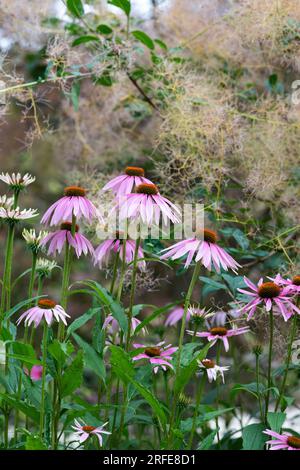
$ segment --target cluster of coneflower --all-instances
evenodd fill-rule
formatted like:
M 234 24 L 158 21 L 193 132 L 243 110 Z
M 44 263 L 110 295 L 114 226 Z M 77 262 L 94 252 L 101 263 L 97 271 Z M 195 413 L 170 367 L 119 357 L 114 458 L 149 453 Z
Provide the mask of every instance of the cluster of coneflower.
M 192 448 L 196 429 L 196 424 L 206 379 L 210 382 L 223 379 L 228 367 L 221 365 L 221 344 L 228 353 L 231 338 L 249 333 L 250 328 L 246 326 L 238 328 L 233 320 L 228 327 L 227 316 L 234 318 L 247 314 L 247 320 L 252 318 L 258 307 L 264 308 L 270 318 L 270 331 L 268 385 L 264 407 L 261 407 L 261 419 L 265 425 L 271 399 L 272 347 L 274 327 L 274 317 L 281 315 L 286 322 L 292 319 L 291 335 L 286 362 L 285 372 L 276 406 L 280 406 L 285 390 L 286 376 L 291 358 L 291 350 L 296 331 L 297 316 L 300 312 L 297 303 L 300 292 L 300 275 L 286 280 L 279 274 L 265 281 L 261 278 L 257 285 L 245 277 L 245 284 L 250 290 L 238 289 L 245 297 L 241 298 L 234 312 L 211 312 L 191 304 L 193 290 L 198 282 L 202 265 L 209 271 L 213 269 L 218 272 L 232 270 L 235 274 L 241 266 L 219 243 L 217 233 L 210 229 L 203 229 L 191 238 L 182 240 L 163 250 L 160 255 L 161 260 L 183 261 L 186 270 L 193 265 L 193 273 L 183 304 L 175 307 L 164 322 L 166 326 L 182 322 L 177 346 L 168 344 L 162 339 L 158 344 L 142 344 L 133 342 L 135 331 L 141 322 L 134 313 L 134 305 L 137 269 L 146 270 L 147 259 L 142 247 L 140 235 L 134 241 L 122 233 L 104 241 L 95 249 L 92 244 L 80 231 L 79 224 L 82 219 L 89 224 L 93 218 L 105 223 L 99 209 L 88 199 L 85 189 L 77 186 L 65 187 L 64 196 L 51 205 L 42 218 L 41 223 L 48 227 L 58 226 L 54 232 L 23 230 L 23 236 L 32 253 L 32 265 L 27 308 L 18 318 L 17 325 L 24 320 L 25 326 L 24 343 L 32 343 L 35 329 L 43 324 L 42 365 L 33 367 L 25 372 L 33 379 L 41 382 L 40 437 L 45 437 L 45 394 L 47 370 L 47 347 L 48 329 L 55 321 L 59 324 L 57 334 L 58 341 L 64 341 L 67 322 L 71 317 L 68 307 L 68 294 L 72 264 L 72 252 L 78 257 L 89 254 L 100 267 L 112 260 L 114 265 L 110 294 L 121 303 L 125 271 L 130 267 L 132 277 L 130 299 L 127 310 L 128 322 L 127 334 L 120 336 L 119 341 L 126 351 L 132 353 L 134 362 L 147 361 L 152 365 L 154 374 L 168 370 L 176 376 L 180 371 L 185 332 L 193 337 L 193 341 L 197 338 L 206 338 L 210 347 L 216 345 L 216 358 L 208 357 L 198 361 L 198 373 L 201 377 L 197 391 L 193 421 L 188 446 Z M 118 213 L 119 219 L 128 222 L 133 220 L 148 226 L 161 223 L 179 223 L 181 216 L 180 209 L 168 199 L 161 195 L 157 186 L 145 176 L 143 168 L 127 167 L 123 175 L 118 176 L 105 185 L 103 191 L 113 191 L 115 199 L 114 211 Z M 0 180 L 7 184 L 12 192 L 11 196 L 0 196 L 0 217 L 8 226 L 1 299 L 1 330 L 10 328 L 11 318 L 12 284 L 11 279 L 15 225 L 22 220 L 30 219 L 38 215 L 36 210 L 19 208 L 19 198 L 21 191 L 36 180 L 30 175 L 0 175 Z M 52 261 L 38 261 L 38 255 L 43 248 L 51 257 L 64 251 L 61 298 L 59 302 L 49 298 L 43 289 L 43 280 Z M 93 435 L 98 437 L 99 445 L 103 445 L 103 434 L 113 434 L 115 423 L 107 422 L 97 427 L 87 425 L 76 420 L 73 428 L 80 444 Z M 300 449 L 298 436 L 280 435 L 268 430 L 265 431 L 276 439 L 268 442 L 271 448 Z M 119 331 L 118 321 L 108 312 L 101 328 L 110 332 L 111 341 L 115 342 Z M 176 389 L 173 393 L 173 405 L 171 409 L 168 442 L 171 447 L 174 439 L 173 428 L 180 393 Z M 59 405 L 53 411 L 52 441 L 55 449 L 59 442 L 58 431 L 60 411 Z M 6 345 L 6 356 L 5 373 L 9 367 L 9 341 Z M 33 298 L 36 274 L 39 280 L 37 298 Z M 185 328 L 190 319 L 195 324 L 194 330 Z M 8 446 L 7 424 L 4 433 L 4 444 Z M 56 388 L 53 387 L 53 401 L 57 406 Z M 119 270 L 121 275 L 116 286 L 116 277 Z M 102 430 L 108 424 L 110 431 Z

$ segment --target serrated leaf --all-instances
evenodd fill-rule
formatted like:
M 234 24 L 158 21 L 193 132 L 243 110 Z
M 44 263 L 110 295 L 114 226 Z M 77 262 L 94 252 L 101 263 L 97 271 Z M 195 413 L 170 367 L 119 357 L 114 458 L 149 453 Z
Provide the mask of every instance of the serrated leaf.
M 99 313 L 99 306 L 98 308 L 92 307 L 84 314 L 74 320 L 70 325 L 67 330 L 67 337 L 68 337 L 78 329 L 84 325 L 89 321 L 98 313 Z
M 39 424 L 40 420 L 40 413 L 32 406 L 28 404 L 27 404 L 15 397 L 10 395 L 0 393 L 0 397 L 13 408 L 17 409 L 23 413 L 31 419 L 37 424 Z

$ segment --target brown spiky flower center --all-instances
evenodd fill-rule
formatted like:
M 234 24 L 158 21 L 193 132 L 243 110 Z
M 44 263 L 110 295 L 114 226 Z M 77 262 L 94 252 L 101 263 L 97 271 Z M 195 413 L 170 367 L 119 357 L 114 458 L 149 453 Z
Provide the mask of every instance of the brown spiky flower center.
M 206 242 L 212 243 L 216 243 L 218 238 L 216 232 L 212 230 L 208 229 L 199 229 L 197 230 L 196 231 L 196 237 L 198 237 Z
M 292 282 L 294 285 L 299 286 L 300 286 L 300 275 L 297 275 L 293 277 Z
M 158 192 L 158 187 L 156 186 L 157 185 L 144 183 L 136 187 L 136 193 L 142 194 L 153 195 L 157 195 L 159 191 Z
M 144 169 L 140 167 L 129 166 L 125 168 L 125 173 L 129 176 L 133 176 L 144 177 L 145 171 L 144 173 Z
M 300 449 L 300 438 L 295 436 L 289 436 L 287 440 L 287 442 L 289 446 L 294 448 L 296 449 Z
M 85 189 L 81 187 L 77 186 L 69 186 L 64 189 L 64 192 L 65 196 L 70 197 L 74 196 L 81 197 L 85 197 L 86 193 Z
M 227 329 L 224 327 L 215 327 L 210 329 L 210 333 L 215 336 L 219 335 L 220 336 L 226 336 L 227 332 Z
M 72 230 L 72 223 L 68 222 L 64 222 L 60 225 L 60 229 L 62 230 L 66 230 L 71 232 Z M 79 231 L 79 227 L 76 223 L 75 228 L 75 232 L 78 232 Z
M 95 430 L 97 428 L 93 426 L 91 426 L 85 425 L 87 426 L 83 426 L 82 429 L 84 431 L 88 433 L 89 433 Z
M 155 357 L 160 356 L 161 352 L 160 348 L 158 347 L 148 347 L 146 348 L 145 349 L 145 354 L 149 357 Z
M 215 367 L 215 362 L 209 359 L 206 359 L 202 360 L 202 362 L 203 366 L 207 369 L 210 369 Z
M 38 301 L 38 307 L 42 308 L 43 309 L 52 309 L 56 306 L 56 302 L 52 301 L 54 300 L 46 299 L 42 299 Z
M 279 296 L 281 291 L 280 287 L 276 284 L 273 282 L 266 282 L 262 284 L 261 285 L 258 290 L 258 293 L 261 298 L 275 298 Z
M 212 243 L 216 243 L 217 241 L 217 233 L 215 231 L 207 229 L 204 230 L 203 238 L 204 236 L 204 241 Z

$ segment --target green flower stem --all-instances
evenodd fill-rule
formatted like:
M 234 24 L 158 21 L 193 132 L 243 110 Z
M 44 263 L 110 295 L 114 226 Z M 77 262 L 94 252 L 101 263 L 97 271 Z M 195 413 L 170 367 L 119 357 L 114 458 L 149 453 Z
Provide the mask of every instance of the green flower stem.
M 193 442 L 194 436 L 196 429 L 197 418 L 199 413 L 199 409 L 205 386 L 206 378 L 206 370 L 204 370 L 200 381 L 198 385 L 196 397 L 196 403 L 193 418 L 192 427 L 187 449 L 192 449 Z
M 37 254 L 36 252 L 32 252 L 32 264 L 30 278 L 28 290 L 28 296 L 29 300 L 31 297 L 32 299 L 34 286 L 36 270 L 37 258 Z M 24 340 L 23 338 L 24 343 L 27 343 L 28 335 L 28 331 L 29 329 L 27 325 L 25 327 L 24 336 Z
M 72 256 L 71 246 L 66 241 L 65 253 L 63 273 L 62 285 L 61 296 L 61 306 L 67 311 L 68 297 L 68 292 L 70 279 Z M 65 327 L 63 322 L 59 322 L 58 337 L 60 341 L 63 341 L 65 332 Z M 72 218 L 72 222 L 71 233 L 73 237 L 76 232 L 76 218 L 73 214 Z
M 262 404 L 260 389 L 260 369 L 259 354 L 256 354 L 256 377 L 257 391 L 259 406 L 261 421 L 264 422 L 264 418 Z
M 221 341 L 220 339 L 217 343 L 216 350 L 216 363 L 219 367 L 220 366 L 221 346 Z M 218 411 L 219 407 L 220 388 L 219 377 L 217 377 L 216 380 L 217 393 L 216 398 L 216 411 Z M 220 446 L 220 442 L 219 425 L 219 420 L 218 415 L 215 419 L 217 432 L 217 438 L 218 446 Z
M 267 418 L 269 407 L 270 396 L 272 381 L 271 372 L 272 374 L 272 351 L 273 347 L 274 325 L 274 318 L 272 310 L 269 313 L 269 325 L 270 331 L 269 346 L 268 365 L 267 386 L 267 391 L 265 405 L 265 424 L 267 424 Z
M 286 361 L 284 376 L 282 382 L 278 399 L 277 400 L 275 408 L 275 412 L 277 411 L 282 399 L 284 395 L 289 369 L 290 363 L 291 362 L 292 350 L 293 343 L 296 335 L 297 329 L 297 314 L 294 314 L 291 327 L 290 334 L 290 340 L 288 346 L 287 356 Z
M 28 290 L 28 299 L 32 298 L 35 278 L 36 268 L 37 258 L 37 254 L 34 250 L 32 253 L 32 263 L 31 272 Z M 14 432 L 15 442 L 17 442 L 17 431 L 19 423 L 19 410 L 15 410 Z M 18 383 L 17 397 L 19 401 L 21 399 L 22 387 L 22 371 L 19 376 Z M 28 339 L 28 335 L 29 329 L 28 325 L 25 325 L 25 329 L 24 334 L 23 341 L 26 345 Z M 21 367 L 23 368 L 23 362 Z
M 9 224 L 6 244 L 5 257 L 3 278 L 2 285 L 2 289 L 0 311 L 0 316 L 1 322 L 0 327 L 1 329 L 4 318 L 5 311 L 10 308 L 11 284 L 11 269 L 13 254 L 13 248 L 15 229 L 15 224 Z
M 133 263 L 132 273 L 131 286 L 130 298 L 128 312 L 128 327 L 126 343 L 126 351 L 128 351 L 129 350 L 131 335 L 132 318 L 134 301 L 136 289 L 137 264 L 138 256 L 138 252 L 141 240 L 139 236 L 136 241 L 135 248 Z M 124 255 L 125 257 L 125 252 Z
M 193 291 L 200 274 L 201 268 L 201 264 L 196 262 L 194 270 L 187 293 L 185 300 L 184 307 L 184 311 L 182 319 L 181 326 L 178 349 L 176 366 L 175 369 L 175 376 L 177 377 L 179 373 L 180 369 L 181 357 L 183 342 L 186 323 L 186 318 L 188 309 Z M 176 413 L 176 406 L 178 398 L 179 392 L 173 394 L 172 408 L 171 412 L 169 434 L 169 442 L 173 441 L 172 440 L 172 433 L 173 433 L 172 429 L 174 424 Z
M 42 374 L 41 395 L 41 399 L 40 420 L 40 428 L 39 433 L 41 440 L 43 437 L 44 430 L 45 404 L 45 389 L 46 367 L 47 349 L 48 329 L 46 321 L 44 321 L 43 331 L 42 350 L 42 368 L 43 366 Z

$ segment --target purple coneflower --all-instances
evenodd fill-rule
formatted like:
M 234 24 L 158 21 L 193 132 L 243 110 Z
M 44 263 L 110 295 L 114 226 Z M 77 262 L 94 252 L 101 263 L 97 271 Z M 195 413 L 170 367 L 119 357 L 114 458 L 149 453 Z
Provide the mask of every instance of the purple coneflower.
M 53 204 L 49 208 L 44 215 L 41 221 L 44 224 L 52 226 L 61 223 L 66 220 L 71 220 L 74 215 L 78 220 L 82 217 L 90 221 L 94 217 L 101 217 L 93 203 L 87 198 L 85 189 L 75 186 L 65 187 L 64 193 L 65 195 Z
M 18 326 L 25 317 L 25 325 L 30 326 L 33 322 L 35 327 L 37 327 L 43 319 L 44 319 L 49 326 L 50 326 L 54 318 L 58 322 L 62 321 L 66 326 L 66 317 L 70 317 L 61 306 L 56 304 L 53 300 L 47 299 L 39 299 L 37 306 L 32 307 L 21 315 L 17 322 Z
M 275 278 L 268 277 L 270 280 L 277 284 L 281 286 L 285 286 L 289 288 L 292 294 L 300 294 L 300 275 L 296 275 L 291 278 L 293 279 L 285 279 L 279 274 L 277 274 Z
M 126 167 L 123 175 L 118 176 L 114 178 L 106 184 L 103 188 L 104 191 L 111 190 L 118 196 L 126 195 L 132 193 L 135 188 L 144 183 L 149 184 L 153 183 L 144 176 L 145 173 L 143 168 L 131 166 Z
M 197 361 L 200 368 L 205 370 L 207 374 L 208 380 L 210 383 L 214 380 L 215 382 L 217 379 L 220 375 L 224 384 L 224 372 L 229 370 L 229 366 L 224 366 L 222 367 L 216 364 L 213 360 L 209 359 L 204 359 L 201 361 Z
M 270 445 L 269 451 L 270 450 L 300 450 L 300 437 L 291 435 L 282 435 L 268 429 L 267 428 L 263 433 L 275 438 L 270 440 L 265 443 Z
M 116 207 L 118 207 L 120 211 L 120 220 L 127 219 L 127 218 L 140 219 L 149 226 L 154 222 L 159 224 L 161 214 L 165 224 L 167 223 L 168 219 L 175 224 L 179 222 L 180 211 L 173 203 L 166 198 L 160 195 L 159 191 L 156 185 L 148 183 L 143 183 L 138 186 L 135 193 L 129 194 L 123 197 L 120 197 Z
M 212 327 L 209 331 L 203 332 L 196 332 L 196 336 L 201 338 L 206 337 L 208 341 L 212 343 L 211 346 L 213 346 L 219 339 L 223 342 L 226 353 L 229 349 L 229 345 L 228 338 L 234 336 L 244 334 L 250 331 L 250 327 L 245 327 L 232 329 L 228 329 L 224 327 Z M 192 330 L 187 330 L 187 334 L 193 335 L 195 334 Z
M 286 322 L 295 312 L 300 314 L 300 310 L 292 301 L 290 295 L 291 295 L 291 291 L 289 287 L 282 288 L 280 285 L 274 282 L 265 282 L 264 284 L 262 277 L 258 282 L 257 286 L 250 281 L 247 277 L 244 277 L 245 284 L 250 288 L 250 292 L 246 290 L 238 288 L 238 291 L 251 297 L 253 299 L 240 309 L 241 312 L 248 312 L 247 320 L 251 319 L 259 305 L 264 304 L 267 312 L 269 312 L 273 307 L 277 307 L 281 313 Z
M 125 247 L 125 259 L 126 263 L 130 263 L 133 261 L 134 257 L 136 242 L 132 240 L 126 239 L 126 244 L 124 239 L 120 239 L 117 233 L 117 238 L 106 240 L 99 245 L 96 249 L 94 255 L 94 263 L 97 264 L 98 263 L 100 268 L 102 268 L 104 262 L 107 265 L 111 254 L 119 253 L 122 261 L 124 254 L 124 245 Z M 141 258 L 144 258 L 144 254 L 142 249 L 140 246 L 138 249 L 138 258 L 142 260 L 138 261 L 138 267 L 142 270 L 146 270 L 146 262 Z
M 103 428 L 109 423 L 107 422 L 102 425 L 98 427 L 91 426 L 84 424 L 81 425 L 79 421 L 75 419 L 74 421 L 75 425 L 71 427 L 75 430 L 75 435 L 79 438 L 79 442 L 81 443 L 85 442 L 88 438 L 94 435 L 98 438 L 99 444 L 101 447 L 103 443 L 102 433 L 103 434 L 109 435 L 112 434 L 108 431 L 105 431 Z
M 41 245 L 44 246 L 49 243 L 48 252 L 49 256 L 55 253 L 56 250 L 60 254 L 66 242 L 73 247 L 78 258 L 80 257 L 82 253 L 86 255 L 89 253 L 94 256 L 94 250 L 92 245 L 88 239 L 83 235 L 79 233 L 79 228 L 77 224 L 75 227 L 75 232 L 73 236 L 72 231 L 72 223 L 68 222 L 63 222 L 60 227 L 60 230 L 50 233 L 42 240 Z
M 147 359 L 151 364 L 155 365 L 154 369 L 154 373 L 157 373 L 160 367 L 165 371 L 169 367 L 173 369 L 172 363 L 168 362 L 172 360 L 172 355 L 176 352 L 178 348 L 170 345 L 165 345 L 164 340 L 156 345 L 150 347 L 140 344 L 136 344 L 132 345 L 136 348 L 143 348 L 144 352 L 140 353 L 132 358 L 135 361 L 142 359 Z
M 184 240 L 183 240 L 163 250 L 162 253 L 161 259 L 170 259 L 175 260 L 187 255 L 187 258 L 185 264 L 185 268 L 189 267 L 195 255 L 195 262 L 201 262 L 210 271 L 213 265 L 216 271 L 219 272 L 221 267 L 225 270 L 232 269 L 235 273 L 240 266 L 223 248 L 221 248 L 217 243 L 217 233 L 211 230 L 205 229 L 201 234 L 203 237 L 203 241 L 196 237 Z

